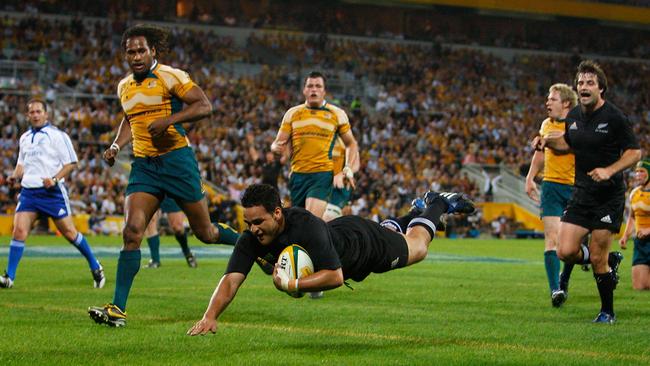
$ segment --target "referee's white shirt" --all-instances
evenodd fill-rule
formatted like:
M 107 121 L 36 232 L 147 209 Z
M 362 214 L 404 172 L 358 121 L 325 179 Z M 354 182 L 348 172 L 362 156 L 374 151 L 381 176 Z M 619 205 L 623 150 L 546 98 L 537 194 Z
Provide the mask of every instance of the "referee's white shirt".
M 66 133 L 47 122 L 44 126 L 38 129 L 31 128 L 20 137 L 18 159 L 17 164 L 24 166 L 24 172 L 21 183 L 22 187 L 27 188 L 39 188 L 43 187 L 43 178 L 52 177 L 60 171 L 64 165 L 78 162 L 77 157 L 69 137 Z

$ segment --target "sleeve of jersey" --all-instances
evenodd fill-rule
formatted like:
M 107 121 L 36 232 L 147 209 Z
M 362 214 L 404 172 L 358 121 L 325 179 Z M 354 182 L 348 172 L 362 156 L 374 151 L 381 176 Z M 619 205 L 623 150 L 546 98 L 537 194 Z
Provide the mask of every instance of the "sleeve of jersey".
M 75 163 L 78 161 L 75 150 L 74 150 L 73 146 L 69 137 L 66 133 L 61 132 L 60 137 L 61 141 L 62 142 L 55 147 L 63 164 L 68 164 Z
M 347 114 L 342 110 L 338 108 L 335 112 L 336 116 L 337 114 L 338 124 L 338 129 L 339 135 L 343 134 L 351 130 L 351 128 Z
M 338 254 L 335 248 L 328 228 L 325 222 L 319 219 L 313 218 L 304 224 L 303 231 L 305 235 L 304 242 L 305 249 L 312 260 L 315 271 L 326 269 L 329 270 L 334 270 L 342 267 Z
M 626 116 L 623 116 L 621 123 L 619 135 L 619 141 L 622 151 L 630 149 L 639 149 L 640 146 L 635 135 L 631 124 L 629 120 Z
M 245 232 L 240 237 L 237 242 L 230 257 L 225 274 L 232 273 L 240 273 L 247 275 L 251 269 L 256 257 L 253 247 L 253 240 L 254 240 L 249 232 Z
M 294 109 L 289 109 L 284 115 L 281 123 L 280 130 L 281 131 L 290 134 L 292 129 L 291 124 L 294 112 Z
M 181 98 L 191 89 L 196 85 L 191 79 L 188 73 L 184 71 L 177 69 L 169 68 L 162 71 L 161 69 L 160 74 L 171 93 Z
M 19 146 L 19 151 L 17 160 L 17 164 L 22 165 L 24 165 L 24 155 L 23 150 L 20 146 L 21 145 L 20 142 L 22 142 L 22 136 L 19 143 Z

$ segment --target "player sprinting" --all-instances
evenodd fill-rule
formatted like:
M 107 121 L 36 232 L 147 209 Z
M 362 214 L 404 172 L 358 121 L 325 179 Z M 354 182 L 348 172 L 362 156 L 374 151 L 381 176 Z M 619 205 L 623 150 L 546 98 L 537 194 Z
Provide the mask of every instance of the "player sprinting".
M 646 158 L 638 163 L 636 167 L 636 179 L 639 185 L 632 190 L 629 197 L 630 207 L 630 213 L 628 217 L 626 229 L 619 242 L 623 249 L 627 249 L 627 240 L 634 235 L 634 250 L 632 264 L 632 285 L 635 290 L 650 290 L 650 159 Z
M 347 278 L 360 282 L 372 273 L 382 273 L 414 264 L 426 258 L 429 246 L 443 213 L 470 213 L 474 211 L 473 203 L 458 193 L 441 193 L 429 192 L 425 197 L 427 206 L 421 215 L 410 221 L 406 235 L 385 228 L 373 221 L 356 216 L 343 216 L 327 223 L 302 208 L 293 207 L 286 209 L 282 208 L 278 191 L 268 185 L 251 185 L 245 191 L 241 200 L 244 207 L 244 218 L 250 229 L 242 234 L 231 255 L 225 275 L 221 279 L 211 298 L 203 317 L 186 334 L 199 335 L 216 332 L 218 318 L 232 301 L 245 279 L 257 257 L 271 254 L 277 257 L 285 247 L 291 244 L 298 244 L 306 250 L 312 260 L 315 272 L 298 280 L 288 278 L 285 272 L 274 270 L 273 281 L 277 289 L 288 293 L 321 291 L 341 287 Z
M 225 228 L 211 224 L 196 159 L 185 135 L 182 123 L 199 121 L 210 116 L 212 108 L 209 100 L 201 88 L 195 84 L 186 72 L 159 63 L 156 59 L 167 51 L 168 30 L 148 25 L 136 25 L 126 30 L 122 37 L 122 48 L 132 73 L 119 82 L 117 92 L 125 116 L 121 122 L 114 142 L 104 154 L 104 159 L 111 164 L 122 147 L 132 140 L 134 158 L 130 174 L 125 205 L 126 223 L 123 232 L 124 244 L 119 256 L 113 302 L 100 307 L 90 307 L 87 312 L 96 323 L 119 327 L 126 324 L 126 303 L 134 279 L 140 267 L 141 255 L 140 246 L 146 228 L 165 197 L 174 199 L 186 215 L 195 236 L 204 243 L 227 243 L 221 233 Z
M 102 266 L 95 257 L 85 237 L 76 229 L 72 220 L 68 194 L 64 183 L 66 178 L 75 167 L 78 160 L 69 136 L 49 122 L 46 103 L 39 99 L 31 99 L 27 104 L 29 121 L 32 127 L 20 137 L 18 159 L 14 172 L 7 178 L 9 185 L 19 180 L 22 187 L 15 213 L 13 235 L 10 244 L 7 267 L 4 275 L 0 276 L 0 288 L 12 288 L 16 276 L 17 268 L 23 254 L 25 243 L 34 222 L 40 214 L 52 218 L 58 230 L 86 259 L 90 267 L 94 288 L 102 288 L 106 282 Z

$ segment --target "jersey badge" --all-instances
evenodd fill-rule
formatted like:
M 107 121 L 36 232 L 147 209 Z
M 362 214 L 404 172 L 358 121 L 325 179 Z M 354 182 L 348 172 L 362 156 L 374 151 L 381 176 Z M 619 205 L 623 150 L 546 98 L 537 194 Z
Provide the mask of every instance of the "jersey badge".
M 610 215 L 607 215 L 603 217 L 599 220 L 602 222 L 606 223 L 611 224 L 612 222 Z

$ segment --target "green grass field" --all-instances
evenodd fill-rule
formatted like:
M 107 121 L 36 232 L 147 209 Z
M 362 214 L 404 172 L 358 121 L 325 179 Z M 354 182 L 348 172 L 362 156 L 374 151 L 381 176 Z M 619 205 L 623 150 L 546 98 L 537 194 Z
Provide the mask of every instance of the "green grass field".
M 415 266 L 380 275 L 372 275 L 361 283 L 353 284 L 354 291 L 344 287 L 328 292 L 323 300 L 294 299 L 276 290 L 270 279 L 255 267 L 230 308 L 222 316 L 217 334 L 191 338 L 184 333 L 201 316 L 226 264 L 227 258 L 201 256 L 198 269 L 189 269 L 180 255 L 163 257 L 163 267 L 153 270 L 142 268 L 136 278 L 128 304 L 128 323 L 126 328 L 118 329 L 97 325 L 87 317 L 86 307 L 109 302 L 112 298 L 117 257 L 107 255 L 101 257 L 109 281 L 103 290 L 92 289 L 90 274 L 82 258 L 61 258 L 26 255 L 21 263 L 14 288 L 0 291 L 0 365 L 28 364 L 85 365 L 119 364 L 124 365 L 162 364 L 259 365 L 327 364 L 334 365 L 466 365 L 470 364 L 581 365 L 649 365 L 650 294 L 632 291 L 630 281 L 631 250 L 627 251 L 615 300 L 618 322 L 614 325 L 595 325 L 590 322 L 599 310 L 599 299 L 593 277 L 575 268 L 568 301 L 562 309 L 551 308 L 545 276 L 541 241 L 436 240 L 431 247 L 429 259 Z M 64 245 L 63 239 L 50 237 L 30 237 L 27 246 Z M 93 245 L 119 247 L 118 238 L 90 238 Z M 163 246 L 174 249 L 173 238 L 164 238 Z M 6 265 L 6 253 L 0 259 L 0 269 Z

